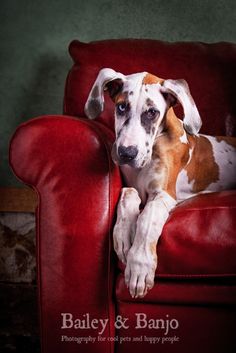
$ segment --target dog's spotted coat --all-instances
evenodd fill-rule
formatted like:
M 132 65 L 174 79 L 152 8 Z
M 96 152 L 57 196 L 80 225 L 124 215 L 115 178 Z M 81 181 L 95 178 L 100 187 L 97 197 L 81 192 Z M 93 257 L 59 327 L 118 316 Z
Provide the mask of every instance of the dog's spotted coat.
M 154 284 L 155 271 L 157 266 L 157 259 L 156 246 L 170 211 L 180 201 L 200 193 L 218 191 L 235 188 L 236 184 L 235 172 L 236 162 L 236 139 L 231 137 L 214 137 L 198 134 L 201 126 L 201 119 L 197 108 L 189 90 L 188 84 L 183 80 L 164 80 L 145 72 L 126 76 L 111 69 L 102 69 L 99 74 L 92 88 L 85 107 L 85 111 L 88 117 L 93 119 L 101 113 L 104 103 L 103 90 L 108 90 L 111 97 L 115 104 L 115 124 L 116 140 L 113 146 L 112 155 L 114 162 L 120 165 L 127 187 L 123 188 L 121 194 L 117 212 L 117 219 L 113 235 L 115 250 L 120 260 L 126 265 L 125 274 L 125 280 L 132 297 L 143 297 Z M 183 122 L 177 118 L 172 107 L 178 102 L 182 105 L 184 113 Z M 145 208 L 140 212 L 141 203 Z

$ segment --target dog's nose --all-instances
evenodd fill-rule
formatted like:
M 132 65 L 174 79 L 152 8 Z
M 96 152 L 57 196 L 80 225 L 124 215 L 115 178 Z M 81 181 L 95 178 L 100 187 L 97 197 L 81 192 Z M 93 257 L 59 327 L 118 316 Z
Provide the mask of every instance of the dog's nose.
M 134 160 L 138 153 L 138 150 L 136 146 L 135 146 L 132 145 L 127 147 L 123 146 L 119 146 L 118 149 L 118 153 L 119 157 L 122 162 L 128 162 Z

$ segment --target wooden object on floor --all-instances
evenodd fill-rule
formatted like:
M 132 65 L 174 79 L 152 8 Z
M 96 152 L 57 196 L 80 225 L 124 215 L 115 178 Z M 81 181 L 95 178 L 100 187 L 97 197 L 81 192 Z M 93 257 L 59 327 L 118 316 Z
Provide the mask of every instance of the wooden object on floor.
M 0 187 L 0 212 L 35 212 L 35 209 L 37 206 L 38 201 L 36 192 L 33 191 L 33 189 L 29 188 L 4 187 Z

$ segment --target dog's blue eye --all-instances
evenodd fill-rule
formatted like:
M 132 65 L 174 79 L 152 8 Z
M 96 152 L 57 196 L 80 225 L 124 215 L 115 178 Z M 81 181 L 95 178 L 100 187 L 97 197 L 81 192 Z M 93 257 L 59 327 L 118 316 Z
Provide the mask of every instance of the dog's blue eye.
M 127 104 L 125 103 L 119 103 L 117 106 L 117 112 L 121 114 L 122 114 L 126 111 L 127 107 Z

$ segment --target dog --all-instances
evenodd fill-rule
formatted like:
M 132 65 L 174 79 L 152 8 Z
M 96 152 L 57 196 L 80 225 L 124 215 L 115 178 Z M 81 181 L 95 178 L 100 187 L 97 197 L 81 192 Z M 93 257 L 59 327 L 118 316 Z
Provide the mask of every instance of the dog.
M 132 297 L 141 298 L 153 287 L 157 262 L 156 246 L 170 211 L 180 202 L 199 193 L 215 192 L 236 187 L 235 173 L 236 159 L 236 138 L 230 137 L 215 137 L 198 134 L 202 124 L 200 115 L 186 81 L 169 79 L 165 80 L 146 72 L 132 74 L 127 76 L 106 67 L 100 71 L 88 97 L 85 107 L 85 112 L 89 119 L 95 119 L 104 109 L 104 91 L 107 90 L 115 105 L 115 129 L 116 139 L 111 151 L 113 161 L 120 166 L 127 187 L 122 189 L 117 211 L 117 220 L 113 232 L 114 248 L 120 260 L 126 265 L 125 272 L 125 281 Z M 184 114 L 183 120 L 178 119 L 173 108 L 177 103 L 181 103 Z M 141 203 L 144 208 L 140 211 Z

